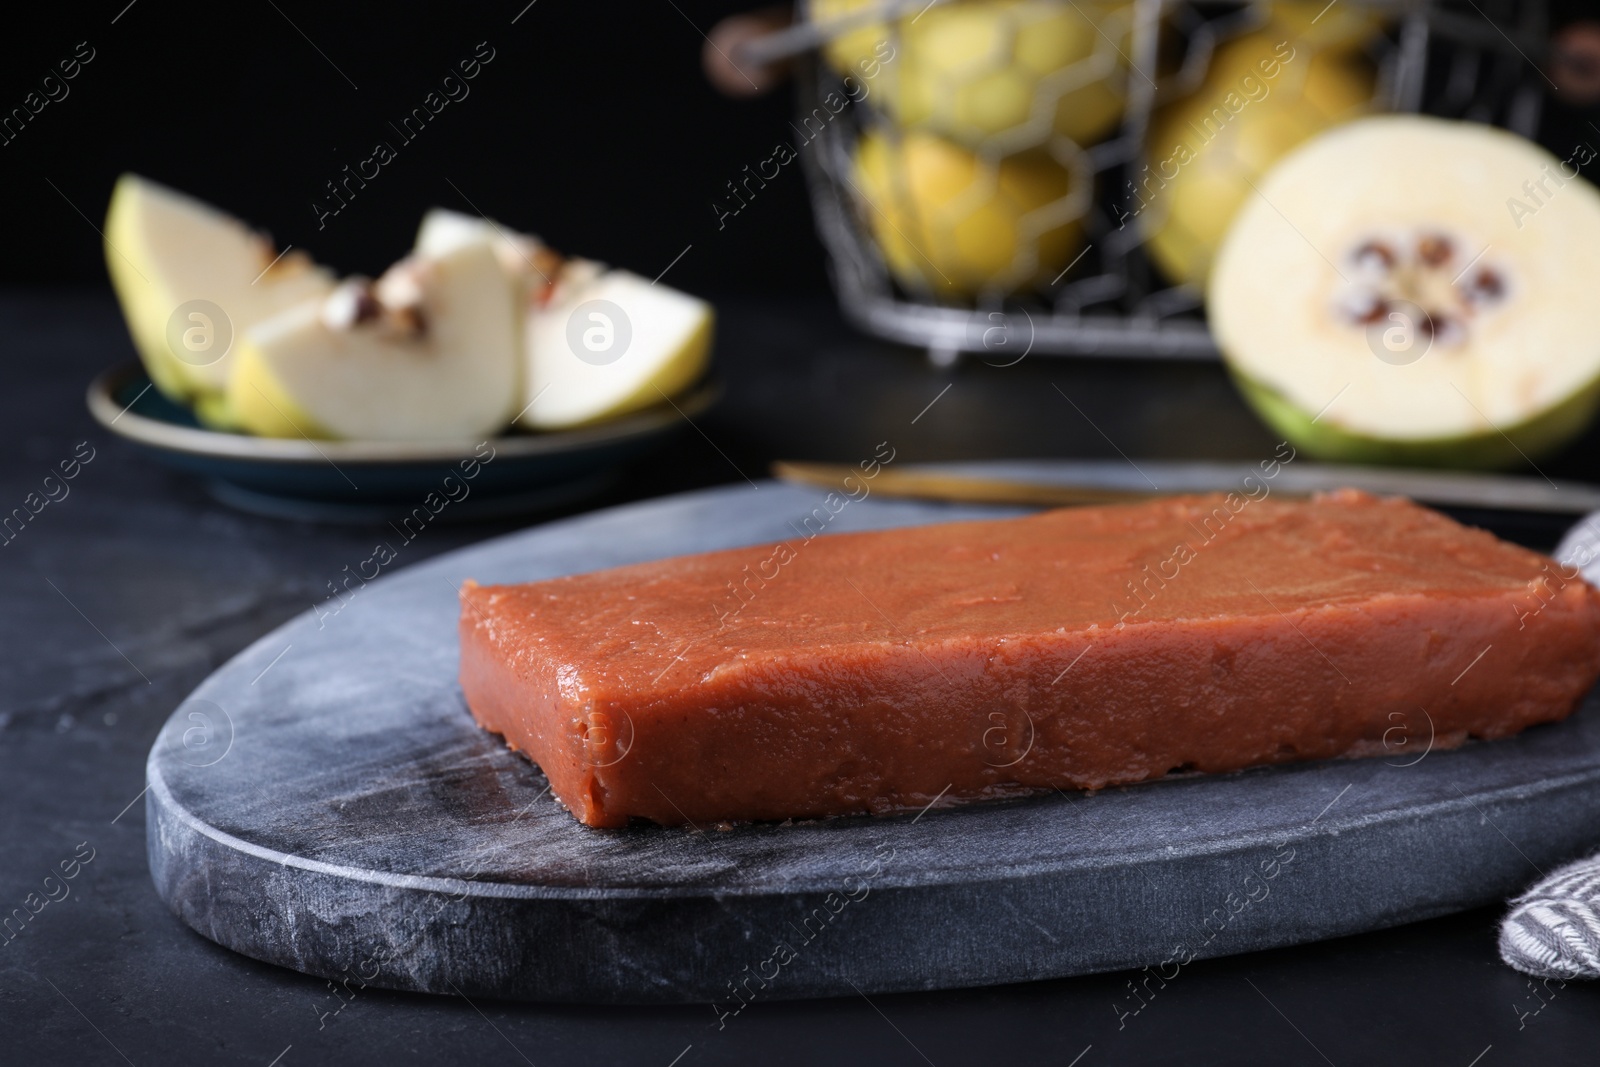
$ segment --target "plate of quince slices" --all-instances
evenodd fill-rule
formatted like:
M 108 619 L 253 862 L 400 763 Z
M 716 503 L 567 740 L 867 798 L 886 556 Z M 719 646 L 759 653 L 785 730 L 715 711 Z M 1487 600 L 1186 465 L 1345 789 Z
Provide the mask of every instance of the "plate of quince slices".
M 711 406 L 717 389 L 706 382 L 715 316 L 709 303 L 638 275 L 554 251 L 537 238 L 485 218 L 437 208 L 425 213 L 412 251 L 377 278 L 339 277 L 298 249 L 277 250 L 270 239 L 218 208 L 131 173 L 117 182 L 104 230 L 108 270 L 142 366 L 113 367 L 90 386 L 89 407 L 101 424 L 179 467 L 208 476 L 224 500 L 254 510 L 321 518 L 364 518 L 430 490 L 445 471 L 475 466 L 481 503 L 457 512 L 535 509 L 591 491 L 626 457 L 640 453 Z

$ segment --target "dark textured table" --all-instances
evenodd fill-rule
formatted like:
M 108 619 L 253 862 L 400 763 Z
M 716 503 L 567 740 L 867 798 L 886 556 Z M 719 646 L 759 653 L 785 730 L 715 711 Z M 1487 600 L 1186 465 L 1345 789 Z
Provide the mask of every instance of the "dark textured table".
M 0 298 L 0 347 L 5 363 L 0 511 L 19 505 L 63 459 L 93 455 L 72 481 L 0 550 L 0 678 L 0 918 L 10 917 L 0 939 L 0 1063 L 448 1063 L 565 1064 L 1038 1063 L 1425 1063 L 1429 1064 L 1592 1063 L 1600 1043 L 1600 997 L 1591 986 L 1531 984 L 1494 957 L 1496 908 L 1294 949 L 1194 962 L 1164 984 L 1120 974 L 957 992 L 754 1003 L 721 1025 L 710 1005 L 644 1008 L 556 1007 L 349 989 L 241 958 L 189 932 L 156 898 L 145 861 L 142 791 L 144 758 L 163 720 L 197 682 L 245 644 L 327 594 L 326 583 L 369 551 L 374 529 L 313 526 L 246 517 L 214 503 L 198 483 L 160 469 L 92 427 L 81 398 L 90 374 L 130 352 L 107 295 L 33 292 Z M 907 461 L 1035 455 L 1246 457 L 1270 454 L 1272 442 L 1241 408 L 1217 367 L 1030 360 L 1005 370 L 973 363 L 938 373 L 909 354 L 853 338 L 824 305 L 728 304 L 718 356 L 729 394 L 721 410 L 626 477 L 602 504 L 753 477 L 774 457 L 854 460 L 889 438 Z M 406 548 L 408 564 L 522 524 L 435 527 Z M 1592 440 L 1546 471 L 1594 478 Z M 1498 864 L 1518 846 L 1486 833 Z M 1530 524 L 1522 539 L 1548 545 L 1552 530 Z

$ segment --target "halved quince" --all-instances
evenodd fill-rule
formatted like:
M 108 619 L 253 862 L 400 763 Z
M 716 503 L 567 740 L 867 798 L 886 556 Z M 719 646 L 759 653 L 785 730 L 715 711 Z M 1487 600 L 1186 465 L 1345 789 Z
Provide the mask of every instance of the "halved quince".
M 1417 116 L 1381 116 L 1350 123 L 1303 144 L 1274 167 L 1240 211 L 1219 252 L 1207 295 L 1210 325 L 1248 401 L 1273 428 L 1312 455 L 1335 460 L 1485 467 L 1514 465 L 1558 448 L 1584 429 L 1600 401 L 1600 312 L 1589 267 L 1600 244 L 1600 194 L 1574 167 L 1519 136 L 1492 127 Z

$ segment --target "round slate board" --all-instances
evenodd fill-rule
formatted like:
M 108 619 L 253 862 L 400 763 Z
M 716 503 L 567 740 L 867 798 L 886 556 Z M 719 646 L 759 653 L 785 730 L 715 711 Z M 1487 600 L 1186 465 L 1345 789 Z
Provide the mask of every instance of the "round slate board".
M 1397 723 L 1390 756 L 1174 779 L 1087 795 L 1049 795 L 900 816 L 717 828 L 585 829 L 555 803 L 536 767 L 475 726 L 456 687 L 458 584 L 522 581 L 782 538 L 821 500 L 819 491 L 766 483 L 650 501 L 531 529 L 386 576 L 269 634 L 215 673 L 175 711 L 148 758 L 148 851 L 155 887 L 179 916 L 206 937 L 249 956 L 340 981 L 422 991 L 565 1001 L 708 1001 L 721 1016 L 752 1000 L 990 984 L 1148 965 L 1168 981 L 1188 960 L 1314 940 L 1422 919 L 1504 898 L 1550 867 L 1600 842 L 1600 714 L 1591 703 L 1567 722 L 1451 752 L 1429 752 L 1426 719 Z M 844 508 L 829 530 L 857 530 L 998 515 L 1008 511 L 869 499 Z

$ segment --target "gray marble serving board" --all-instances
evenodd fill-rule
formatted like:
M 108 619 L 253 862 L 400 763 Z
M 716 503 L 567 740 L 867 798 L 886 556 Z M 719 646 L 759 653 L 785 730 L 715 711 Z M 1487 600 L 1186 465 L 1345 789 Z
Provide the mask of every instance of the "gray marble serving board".
M 486 582 L 531 580 L 701 550 L 777 541 L 820 501 L 820 491 L 765 482 L 645 502 L 531 529 L 385 576 L 263 638 L 211 676 L 174 713 L 149 755 L 147 804 L 149 865 L 160 896 L 197 932 L 239 953 L 349 984 L 530 999 L 603 1002 L 706 1001 L 722 1016 L 751 1000 L 1003 983 L 1147 965 L 1169 982 L 1193 959 L 1312 941 L 1421 919 L 1502 899 L 1550 867 L 1600 844 L 1600 714 L 1593 701 L 1567 722 L 1452 752 L 1429 752 L 1425 722 L 1399 723 L 1390 757 L 1308 764 L 880 818 L 737 827 L 585 829 L 554 802 L 538 769 L 474 726 L 457 688 L 457 586 L 468 576 Z M 870 529 L 1009 513 L 871 498 L 845 507 L 830 530 Z

